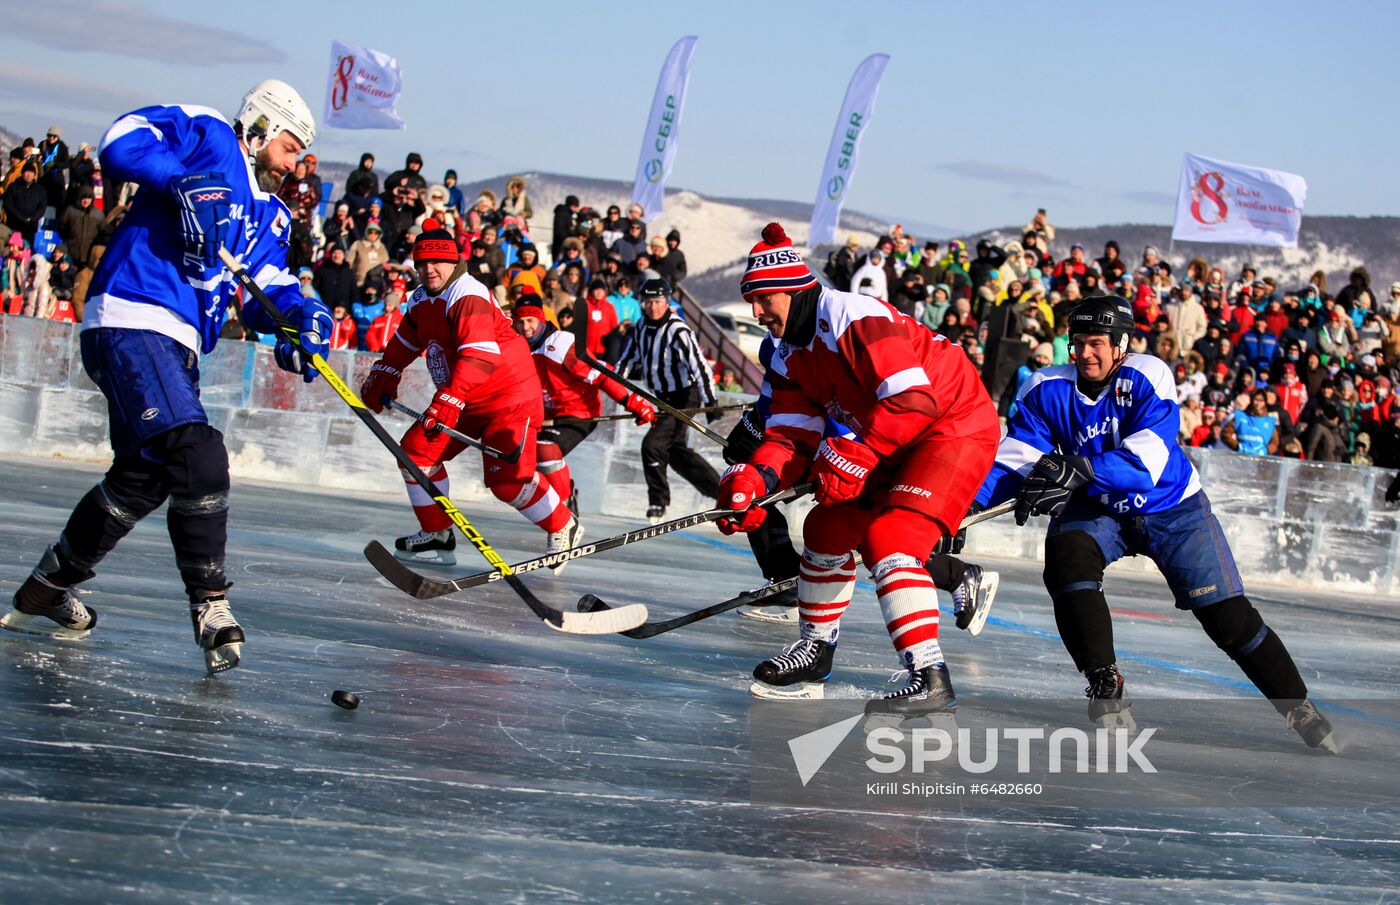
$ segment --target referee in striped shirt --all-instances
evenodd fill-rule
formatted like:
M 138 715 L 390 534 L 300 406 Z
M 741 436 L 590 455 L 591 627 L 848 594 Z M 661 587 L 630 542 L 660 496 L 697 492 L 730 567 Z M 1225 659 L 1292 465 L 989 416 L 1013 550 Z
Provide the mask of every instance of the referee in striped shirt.
M 656 396 L 677 410 L 716 404 L 713 374 L 690 327 L 672 313 L 670 306 L 670 286 L 662 279 L 649 279 L 640 287 L 639 300 L 643 316 L 642 324 L 631 332 L 619 368 L 621 372 L 634 378 L 641 375 Z M 668 465 L 695 487 L 706 500 L 717 496 L 719 476 L 714 468 L 688 445 L 688 428 L 676 417 L 660 411 L 642 443 L 643 469 L 648 491 L 647 517 L 653 524 L 663 519 L 671 499 L 667 473 Z M 707 413 L 707 420 L 713 421 L 718 413 Z

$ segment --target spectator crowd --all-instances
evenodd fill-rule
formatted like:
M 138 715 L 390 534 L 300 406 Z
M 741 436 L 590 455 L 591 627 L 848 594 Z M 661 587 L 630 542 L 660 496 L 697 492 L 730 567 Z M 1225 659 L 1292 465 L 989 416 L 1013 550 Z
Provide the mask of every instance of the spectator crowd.
M 1379 295 L 1366 268 L 1358 266 L 1334 293 L 1321 270 L 1297 287 L 1247 265 L 1233 275 L 1196 257 L 1179 273 L 1150 245 L 1130 260 L 1113 240 L 1095 258 L 1080 244 L 1056 245 L 1056 231 L 1042 209 L 1024 225 L 1019 242 L 920 241 L 897 225 L 867 250 L 853 237 L 826 256 L 824 274 L 835 287 L 879 297 L 963 348 L 980 369 L 1003 415 L 1011 413 L 1017 391 L 1038 368 L 1070 361 L 1065 313 L 1082 298 L 1115 293 L 1132 301 L 1138 326 L 1129 350 L 1157 356 L 1173 370 L 1180 407 L 1182 443 L 1312 460 L 1400 468 L 1400 405 L 1393 404 L 1400 363 L 1400 281 Z M 508 309 L 525 299 L 541 306 L 550 322 L 566 328 L 577 313 L 589 317 L 589 352 L 616 363 L 642 316 L 635 292 L 645 280 L 659 276 L 675 287 L 688 275 L 679 231 L 649 236 L 641 207 L 594 209 L 571 194 L 549 214 L 547 249 L 531 238 L 537 218 L 524 177 L 511 177 L 501 191 L 465 196 L 452 169 L 430 184 L 417 153 L 382 180 L 368 152 L 340 187 L 320 179 L 315 154 L 304 155 L 277 192 L 294 215 L 288 261 L 306 293 L 323 299 L 337 319 L 332 348 L 381 351 L 401 321 L 400 307 L 415 285 L 411 242 L 431 218 L 454 235 L 464 265 Z M 134 194 L 134 186 L 104 185 L 96 153 L 85 143 L 72 153 L 55 125 L 41 143 L 28 138 L 12 152 L 0 189 L 1 305 L 5 314 L 81 322 L 88 282 Z M 272 341 L 249 332 L 232 304 L 224 338 Z M 736 388 L 734 375 L 725 374 L 721 388 Z
M 1318 270 L 1301 286 L 1290 285 L 1247 264 L 1232 275 L 1197 256 L 1179 273 L 1150 245 L 1129 261 L 1116 241 L 1108 241 L 1097 258 L 1077 242 L 1066 249 L 1055 242 L 1055 229 L 1042 209 L 1022 228 L 1020 240 L 998 245 L 984 237 L 971 247 L 963 240 L 919 242 L 897 225 L 864 251 L 855 236 L 827 255 L 823 271 L 835 287 L 879 297 L 963 348 L 978 366 L 1003 415 L 1013 411 L 1017 392 L 1038 368 L 1070 361 L 1066 314 L 1078 301 L 1089 296 L 1118 295 L 1132 302 L 1136 324 L 1129 351 L 1157 356 L 1172 370 L 1181 411 L 1182 444 L 1320 461 L 1400 468 L 1400 405 L 1393 404 L 1400 366 L 1400 282 L 1392 283 L 1382 298 L 1365 267 L 1353 268 L 1346 285 L 1330 292 L 1326 274 Z

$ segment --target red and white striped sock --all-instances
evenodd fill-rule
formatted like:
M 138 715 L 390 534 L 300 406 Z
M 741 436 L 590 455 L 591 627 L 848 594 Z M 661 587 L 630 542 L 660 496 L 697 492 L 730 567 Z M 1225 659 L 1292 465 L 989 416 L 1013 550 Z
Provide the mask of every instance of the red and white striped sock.
M 823 554 L 804 549 L 800 564 L 798 582 L 800 637 L 809 640 L 836 641 L 839 631 L 839 620 L 849 604 L 854 591 L 856 567 L 852 554 Z
M 410 501 L 422 529 L 429 532 L 443 531 L 452 527 L 451 519 L 423 488 L 405 472 L 401 469 Z M 450 493 L 450 483 L 447 471 L 443 463 L 425 469 L 429 478 L 445 496 Z
M 536 448 L 537 470 L 546 477 L 559 495 L 566 499 L 572 491 L 572 480 L 570 471 L 561 448 L 556 443 L 538 443 Z
M 509 501 L 510 505 L 545 531 L 552 533 L 565 527 L 572 518 L 564 500 L 548 479 L 537 471 Z M 491 488 L 502 499 L 501 492 L 509 492 L 507 487 Z
M 915 558 L 904 554 L 892 554 L 879 561 L 872 571 L 876 582 L 878 599 L 895 650 L 902 664 L 918 670 L 944 662 L 938 638 L 939 615 L 934 581 Z

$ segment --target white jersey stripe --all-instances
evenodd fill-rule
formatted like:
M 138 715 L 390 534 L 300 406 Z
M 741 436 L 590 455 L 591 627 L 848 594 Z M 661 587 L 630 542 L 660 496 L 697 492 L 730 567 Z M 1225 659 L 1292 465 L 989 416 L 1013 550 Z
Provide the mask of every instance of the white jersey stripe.
M 914 387 L 930 385 L 929 377 L 922 367 L 914 367 L 899 372 L 890 376 L 880 384 L 877 390 L 877 399 L 881 400 L 898 394 Z

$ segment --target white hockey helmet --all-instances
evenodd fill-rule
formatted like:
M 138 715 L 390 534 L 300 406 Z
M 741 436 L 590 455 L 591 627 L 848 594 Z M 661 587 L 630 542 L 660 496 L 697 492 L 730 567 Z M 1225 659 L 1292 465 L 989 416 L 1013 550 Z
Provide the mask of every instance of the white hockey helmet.
M 246 94 L 235 123 L 248 149 L 250 163 L 254 160 L 258 151 L 280 132 L 287 131 L 300 141 L 304 148 L 309 148 L 315 137 L 315 123 L 310 109 L 295 89 L 283 81 L 269 78 L 257 84 Z

